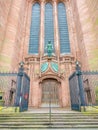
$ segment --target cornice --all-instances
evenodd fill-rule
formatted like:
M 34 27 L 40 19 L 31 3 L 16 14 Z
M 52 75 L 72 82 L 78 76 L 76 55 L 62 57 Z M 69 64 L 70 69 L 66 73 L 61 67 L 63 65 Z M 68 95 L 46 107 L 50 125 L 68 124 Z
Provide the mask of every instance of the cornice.
M 27 0 L 27 2 L 32 3 L 38 2 L 39 3 L 43 2 L 44 3 L 51 2 L 49 3 L 57 2 L 55 3 L 63 2 L 67 2 L 71 0 Z

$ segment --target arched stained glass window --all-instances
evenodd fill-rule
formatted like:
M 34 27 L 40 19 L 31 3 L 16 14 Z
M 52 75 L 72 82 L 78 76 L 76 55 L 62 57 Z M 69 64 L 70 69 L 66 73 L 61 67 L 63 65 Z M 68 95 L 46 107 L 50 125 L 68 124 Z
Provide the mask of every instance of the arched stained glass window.
M 37 3 L 35 3 L 32 7 L 32 12 L 31 23 L 30 34 L 29 49 L 29 54 L 38 54 L 39 46 L 39 40 L 40 26 L 40 5 Z
M 45 6 L 45 38 L 44 49 L 46 53 L 46 49 L 45 49 L 47 45 L 48 41 L 52 41 L 51 42 L 53 45 L 53 49 L 54 47 L 54 27 L 53 14 L 53 6 L 49 3 L 48 2 Z
M 70 53 L 70 48 L 69 37 L 68 30 L 67 20 L 66 16 L 67 18 L 66 13 L 66 9 L 64 4 L 63 3 L 59 3 L 58 6 L 58 17 L 59 27 L 60 41 L 60 53 L 63 54 Z

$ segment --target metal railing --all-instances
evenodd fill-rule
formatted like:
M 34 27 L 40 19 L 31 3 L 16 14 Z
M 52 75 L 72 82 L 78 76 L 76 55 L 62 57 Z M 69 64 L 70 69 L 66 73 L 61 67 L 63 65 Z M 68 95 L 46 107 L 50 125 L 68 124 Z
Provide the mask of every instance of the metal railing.
M 77 110 L 81 111 L 81 107 L 83 107 L 85 112 L 85 107 L 89 106 L 94 108 L 98 109 L 97 107 L 98 105 L 98 71 L 82 71 L 79 69 L 77 69 L 76 72 L 75 72 L 70 76 L 69 80 L 70 90 L 71 102 L 71 106 L 73 110 Z
M 23 68 L 20 68 L 18 73 L 14 72 L 16 73 L 0 73 L 0 106 L 4 106 L 4 110 L 7 107 L 20 107 L 20 111 L 23 111 L 28 109 L 28 104 L 29 94 L 30 80 L 26 73 L 24 73 Z

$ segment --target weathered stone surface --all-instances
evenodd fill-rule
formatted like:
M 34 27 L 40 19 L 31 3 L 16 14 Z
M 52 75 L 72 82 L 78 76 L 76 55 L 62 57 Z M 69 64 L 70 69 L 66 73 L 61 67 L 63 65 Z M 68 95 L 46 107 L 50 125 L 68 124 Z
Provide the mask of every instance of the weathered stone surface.
M 54 73 L 50 70 L 47 71 L 47 73 L 41 74 L 40 71 L 40 67 L 43 62 L 47 61 L 47 57 L 43 57 L 44 51 L 44 11 L 45 2 L 44 0 L 40 0 L 41 8 L 41 17 L 40 28 L 39 55 L 35 56 L 30 55 L 28 54 L 29 40 L 30 34 L 31 16 L 32 6 L 35 2 L 32 0 L 0 0 L 0 70 L 18 70 L 18 63 L 23 60 L 24 60 L 26 64 L 25 66 L 29 69 L 28 72 L 29 75 L 31 80 L 30 85 L 30 89 L 29 106 L 38 107 L 41 105 L 42 88 L 41 84 L 44 78 L 53 78 L 59 81 L 60 93 L 60 106 L 65 107 L 69 107 L 70 105 L 69 85 L 68 80 L 69 75 L 75 70 L 75 60 L 77 59 L 81 62 L 83 71 L 84 70 L 93 69 L 93 70 L 98 68 L 98 13 L 98 0 L 68 0 L 64 1 L 64 3 L 66 7 L 68 26 L 70 43 L 71 49 L 71 54 L 67 55 L 61 56 L 59 51 L 60 47 L 59 37 L 57 11 L 57 0 L 52 1 L 53 5 L 53 11 L 55 25 L 54 26 L 54 31 L 55 47 L 57 59 L 52 59 L 54 60 L 58 63 L 59 67 L 59 74 Z

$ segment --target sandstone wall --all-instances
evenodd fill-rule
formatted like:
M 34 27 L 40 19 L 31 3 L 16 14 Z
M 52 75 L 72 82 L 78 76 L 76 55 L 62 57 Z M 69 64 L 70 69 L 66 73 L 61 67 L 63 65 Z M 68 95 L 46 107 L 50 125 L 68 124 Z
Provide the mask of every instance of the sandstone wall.
M 91 61 L 89 61 L 90 67 L 94 69 L 97 68 L 98 68 L 98 0 L 87 0 L 86 3 L 88 8 L 89 14 L 89 21 L 90 21 L 92 25 L 92 29 L 91 30 L 93 39 L 92 40 L 92 44 L 96 45 L 95 46 L 92 51 L 92 54 Z
M 26 5 L 26 0 L 1 0 L 0 3 L 0 69 L 5 71 L 8 70 L 17 70 L 19 60 L 19 56 L 20 52 L 21 44 L 23 33 L 24 18 Z
M 9 12 L 10 12 L 11 6 L 12 5 L 12 0 L 0 0 L 0 53 L 4 43 L 6 40 L 5 38 L 5 34 L 6 34 L 6 28 L 8 23 Z M 6 61 L 5 59 L 1 58 L 1 54 L 0 54 L 0 61 L 2 60 L 2 62 L 5 60 Z M 1 67 L 1 64 L 0 64 L 0 67 Z M 0 62 L 0 63 L 2 63 Z
M 8 18 L 11 5 L 12 1 L 13 0 L 0 0 L 0 51 L 3 43 L 3 42 L 6 29 L 7 23 Z
M 3 70 L 17 70 L 19 61 L 21 61 L 27 54 L 28 56 L 28 49 L 29 41 L 30 29 L 31 17 L 32 1 L 28 2 L 27 0 L 0 0 L 0 69 Z M 73 33 L 70 33 L 71 48 L 76 52 L 73 52 L 73 53 L 76 59 L 80 60 L 83 68 L 84 70 L 91 69 L 97 69 L 98 63 L 98 36 L 98 0 L 69 0 L 70 2 L 70 7 L 68 2 L 67 7 L 68 5 L 67 16 L 70 17 L 71 14 L 72 16 L 71 22 L 69 18 L 68 23 L 69 25 L 69 30 L 73 29 L 72 30 Z M 73 41 L 76 41 L 78 44 L 75 45 Z M 77 38 L 78 39 L 74 39 L 76 34 Z M 74 28 L 72 29 L 71 27 L 70 29 L 70 25 Z M 72 12 L 71 10 L 72 7 Z
M 73 9 L 75 24 L 76 26 L 77 38 L 79 49 L 79 53 L 77 55 L 77 59 L 79 59 L 82 65 L 83 70 L 97 70 L 98 62 L 98 37 L 97 39 L 98 35 L 98 8 L 97 10 L 98 6 L 98 0 L 76 0 L 71 1 Z

